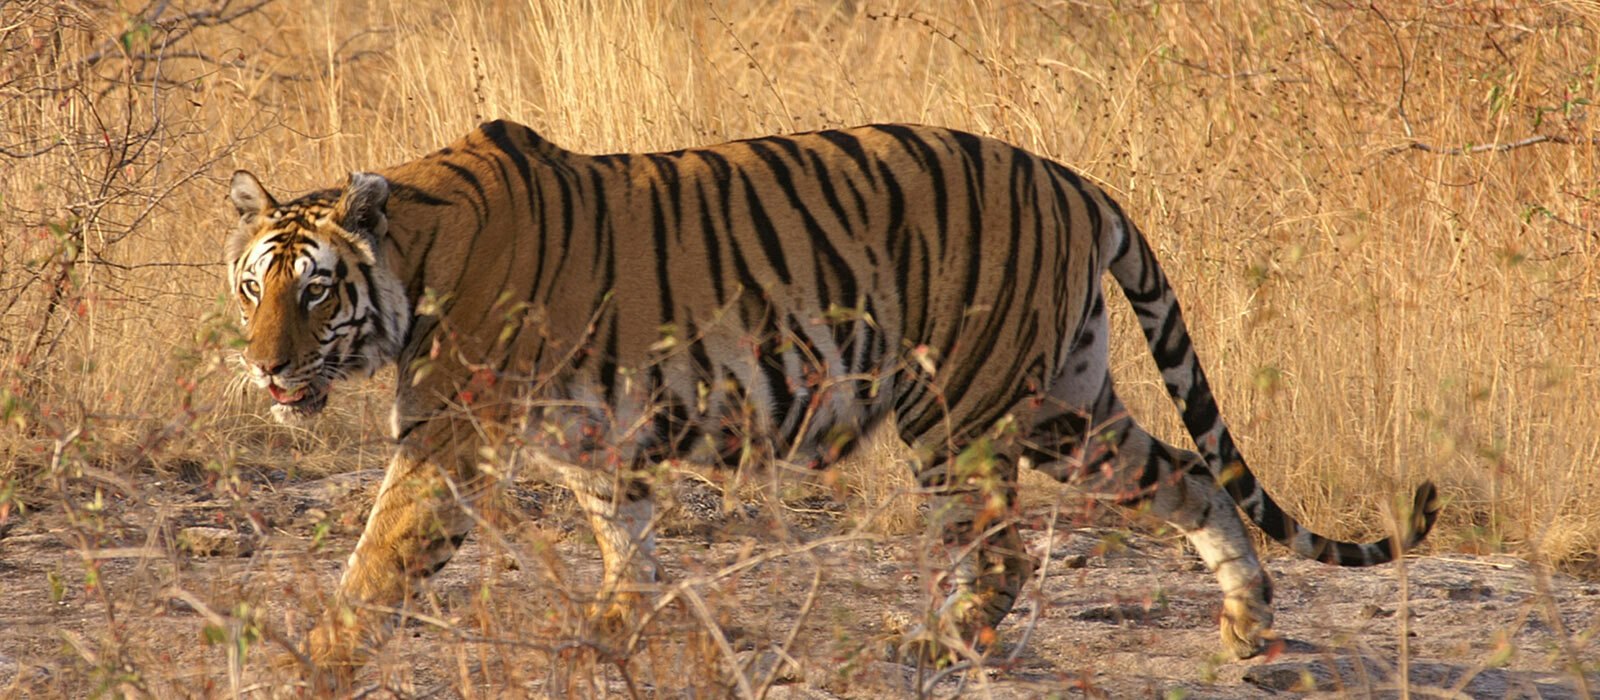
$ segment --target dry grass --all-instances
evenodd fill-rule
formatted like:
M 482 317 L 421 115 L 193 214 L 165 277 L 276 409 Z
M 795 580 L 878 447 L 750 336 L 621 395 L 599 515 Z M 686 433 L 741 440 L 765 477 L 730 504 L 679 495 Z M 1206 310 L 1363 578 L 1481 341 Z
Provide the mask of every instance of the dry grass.
M 404 161 L 451 140 L 485 118 L 514 117 L 568 148 L 595 152 L 673 148 L 773 132 L 880 121 L 937 123 L 1001 137 L 1071 165 L 1114 193 L 1155 242 L 1176 285 L 1222 406 L 1263 482 L 1306 521 L 1328 534 L 1369 536 L 1395 495 L 1425 477 L 1440 482 L 1448 502 L 1433 548 L 1507 552 L 1559 562 L 1593 562 L 1600 545 L 1600 186 L 1591 101 L 1600 96 L 1600 21 L 1583 2 L 1519 8 L 1449 4 L 1372 8 L 1330 3 L 877 2 L 561 0 L 503 3 L 279 1 L 212 27 L 197 2 L 177 3 L 151 24 L 137 11 L 93 10 L 95 3 L 19 1 L 0 5 L 0 483 L 0 521 L 59 484 L 99 485 L 180 468 L 209 469 L 225 481 L 244 467 L 283 465 L 313 473 L 382 466 L 383 384 L 341 394 L 314 433 L 271 426 L 261 395 L 239 391 L 226 357 L 236 332 L 221 298 L 220 242 L 230 224 L 223 184 L 233 168 L 250 168 L 285 193 L 334 184 L 348 171 Z M 1160 435 L 1182 436 L 1138 336 L 1121 307 L 1113 364 L 1133 410 Z M 869 463 L 844 476 L 869 504 L 889 500 Z M 1480 149 L 1538 135 L 1555 139 L 1508 150 Z

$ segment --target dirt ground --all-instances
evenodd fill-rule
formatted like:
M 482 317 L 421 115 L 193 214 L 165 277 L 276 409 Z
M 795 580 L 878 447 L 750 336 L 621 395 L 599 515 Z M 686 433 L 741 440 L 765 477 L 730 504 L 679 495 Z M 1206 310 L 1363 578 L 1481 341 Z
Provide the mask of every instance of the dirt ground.
M 983 667 L 938 671 L 879 660 L 886 641 L 930 608 L 933 567 L 920 534 L 877 538 L 852 533 L 848 515 L 825 496 L 785 502 L 781 528 L 763 507 L 745 506 L 726 517 L 713 494 L 686 488 L 658 543 L 670 600 L 645 627 L 631 653 L 619 656 L 584 632 L 582 597 L 598 577 L 598 552 L 561 492 L 527 483 L 511 490 L 497 527 L 480 528 L 412 607 L 414 613 L 360 678 L 355 697 L 721 697 L 749 692 L 775 698 L 1066 697 L 1257 698 L 1287 695 L 1397 697 L 1404 672 L 1413 697 L 1590 698 L 1600 685 L 1600 583 L 1542 572 L 1528 562 L 1504 556 L 1434 555 L 1372 570 L 1342 570 L 1289 558 L 1280 547 L 1267 549 L 1281 642 L 1260 658 L 1237 662 L 1220 658 L 1216 622 L 1221 599 L 1215 583 L 1175 536 L 1141 527 L 1131 531 L 1110 515 L 1088 525 L 1048 508 L 1031 508 L 1025 523 L 1030 548 L 1050 561 L 1007 622 Z M 225 490 L 197 474 L 103 495 L 99 510 L 76 510 L 70 519 L 50 503 L 11 521 L 0 535 L 0 697 L 206 697 L 294 695 L 293 675 L 267 662 L 284 648 L 273 640 L 299 637 L 337 578 L 379 474 L 369 471 L 302 482 L 276 471 Z M 749 662 L 743 687 L 729 673 L 728 657 Z

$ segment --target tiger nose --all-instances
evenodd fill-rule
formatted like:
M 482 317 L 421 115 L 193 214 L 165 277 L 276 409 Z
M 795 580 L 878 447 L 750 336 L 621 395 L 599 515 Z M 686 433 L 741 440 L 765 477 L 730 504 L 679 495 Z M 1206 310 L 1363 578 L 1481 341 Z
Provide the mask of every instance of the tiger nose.
M 269 376 L 277 374 L 288 366 L 288 360 L 270 360 L 263 362 L 253 362 L 254 367 L 263 374 Z

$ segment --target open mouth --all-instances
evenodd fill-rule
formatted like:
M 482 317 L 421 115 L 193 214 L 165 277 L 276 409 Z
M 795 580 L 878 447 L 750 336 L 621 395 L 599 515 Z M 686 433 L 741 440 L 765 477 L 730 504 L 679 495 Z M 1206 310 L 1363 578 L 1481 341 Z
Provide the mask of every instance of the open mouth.
M 301 400 L 309 393 L 308 388 L 303 386 L 291 392 L 275 384 L 269 384 L 268 390 L 274 400 L 281 404 L 292 404 Z
M 318 412 L 325 406 L 327 398 L 327 391 L 307 384 L 293 390 L 283 388 L 274 383 L 270 383 L 267 387 L 269 393 L 279 408 L 289 409 L 302 414 L 313 414 Z

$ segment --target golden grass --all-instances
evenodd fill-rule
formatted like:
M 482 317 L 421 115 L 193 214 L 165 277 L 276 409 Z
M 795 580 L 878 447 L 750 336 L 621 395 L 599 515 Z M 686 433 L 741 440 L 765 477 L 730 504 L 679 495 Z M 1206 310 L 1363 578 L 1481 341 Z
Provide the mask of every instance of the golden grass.
M 1307 522 L 1328 534 L 1368 536 L 1395 494 L 1426 477 L 1441 483 L 1448 505 L 1433 547 L 1500 550 L 1576 562 L 1600 551 L 1600 245 L 1593 99 L 1600 93 L 1600 24 L 1574 4 L 1514 9 L 1448 5 L 1379 9 L 1242 0 L 1224 3 L 948 2 L 913 11 L 891 2 L 556 0 L 514 4 L 281 1 L 226 26 L 198 28 L 156 65 L 145 54 L 195 19 L 142 25 L 131 12 L 80 12 L 71 4 L 13 3 L 0 7 L 6 53 L 0 81 L 0 341 L 0 400 L 12 402 L 0 440 L 0 495 L 38 486 L 53 443 L 73 430 L 92 462 L 119 474 L 188 460 L 216 468 L 291 460 L 312 472 L 382 465 L 383 387 L 344 391 L 312 434 L 270 426 L 261 397 L 231 382 L 229 310 L 222 305 L 220 243 L 232 222 L 222 194 L 233 168 L 251 168 L 280 193 L 336 184 L 347 171 L 402 162 L 453 139 L 485 118 L 513 117 L 573 150 L 606 151 L 674 148 L 760 134 L 878 121 L 931 122 L 999 136 L 1073 166 L 1115 194 L 1156 244 L 1177 287 L 1224 411 L 1263 482 Z M 1114 366 L 1133 410 L 1158 433 L 1187 442 L 1120 302 Z M 1560 140 L 1501 151 L 1473 149 L 1538 135 Z M 106 147 L 147 129 L 142 151 L 121 155 Z

